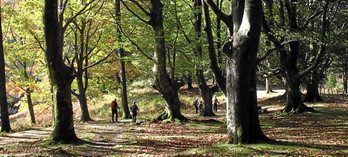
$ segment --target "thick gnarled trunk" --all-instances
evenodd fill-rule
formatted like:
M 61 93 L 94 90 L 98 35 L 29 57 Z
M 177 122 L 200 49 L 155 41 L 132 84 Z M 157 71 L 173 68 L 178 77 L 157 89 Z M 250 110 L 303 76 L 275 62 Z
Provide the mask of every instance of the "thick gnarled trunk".
M 320 79 L 318 73 L 317 75 L 317 71 L 314 70 L 306 84 L 306 88 L 307 92 L 305 96 L 305 102 L 312 102 L 316 101 L 317 102 L 321 102 L 322 100 L 321 96 L 320 96 L 318 88 L 319 88 L 319 81 Z
M 184 121 L 188 119 L 182 115 L 180 109 L 181 102 L 180 102 L 178 94 L 179 88 L 176 84 L 176 82 L 170 80 L 175 78 L 169 78 L 167 70 L 166 61 L 167 63 L 166 56 L 166 48 L 164 32 L 163 25 L 163 3 L 159 0 L 151 0 L 152 7 L 151 10 L 151 17 L 150 24 L 153 29 L 154 37 L 154 44 L 155 48 L 154 57 L 156 62 L 153 69 L 155 74 L 156 84 L 157 89 L 162 95 L 166 102 L 166 108 L 165 112 L 158 117 L 157 120 L 161 120 L 170 119 L 168 120 L 178 119 Z
M 232 1 L 233 11 L 233 28 L 234 32 L 233 37 L 233 46 L 232 51 L 227 55 L 229 56 L 226 63 L 226 67 L 227 79 L 226 83 L 227 115 L 227 129 L 229 137 L 229 143 L 251 143 L 260 142 L 268 139 L 263 133 L 260 128 L 257 109 L 256 86 L 256 55 L 258 51 L 259 40 L 261 28 L 261 19 L 262 10 L 261 1 L 249 0 L 240 0 L 238 1 Z
M 73 119 L 73 114 L 71 98 L 71 86 L 73 78 L 73 72 L 72 67 L 67 67 L 64 63 L 62 56 L 63 38 L 62 29 L 61 25 L 58 21 L 58 11 L 57 0 L 45 0 L 44 19 L 45 30 L 46 48 L 46 52 L 45 52 L 49 74 L 50 81 L 52 88 L 53 94 L 54 116 L 53 122 L 55 126 L 51 135 L 53 142 L 64 143 L 69 143 L 77 140 L 77 138 L 74 130 Z

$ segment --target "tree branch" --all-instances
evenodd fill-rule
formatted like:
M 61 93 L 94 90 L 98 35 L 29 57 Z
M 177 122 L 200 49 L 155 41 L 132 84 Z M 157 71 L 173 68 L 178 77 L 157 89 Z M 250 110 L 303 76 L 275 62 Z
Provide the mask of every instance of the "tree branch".
M 150 21 L 144 19 L 137 14 L 131 9 L 130 9 L 126 3 L 122 0 L 121 1 L 122 3 L 125 7 L 130 13 L 141 21 L 147 24 L 150 24 Z
M 222 12 L 218 7 L 213 0 L 204 0 L 210 7 L 217 16 L 220 17 L 221 20 L 227 25 L 232 25 L 232 19 L 231 15 L 228 15 Z
M 63 34 L 67 28 L 70 24 L 72 22 L 80 15 L 87 11 L 92 9 L 93 8 L 97 5 L 97 2 L 94 6 L 90 7 L 89 7 L 92 3 L 96 1 L 97 0 L 91 0 L 91 1 L 83 5 L 85 6 L 76 13 L 76 14 L 71 16 L 63 26 L 62 29 Z

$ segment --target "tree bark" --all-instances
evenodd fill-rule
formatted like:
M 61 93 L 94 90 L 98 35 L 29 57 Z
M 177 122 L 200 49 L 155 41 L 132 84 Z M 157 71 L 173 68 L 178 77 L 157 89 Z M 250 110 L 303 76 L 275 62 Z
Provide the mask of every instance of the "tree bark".
M 122 118 L 127 119 L 131 118 L 129 109 L 128 105 L 127 90 L 127 83 L 125 66 L 125 62 L 123 59 L 124 56 L 125 58 L 125 52 L 122 47 L 122 41 L 121 22 L 121 15 L 120 0 L 116 0 L 116 8 L 115 6 L 117 29 L 117 37 L 119 45 L 118 54 L 119 52 L 120 62 L 120 71 L 119 75 L 121 82 L 121 94 L 122 104 L 123 114 Z
M 215 78 L 216 82 L 218 86 L 223 92 L 226 96 L 226 79 L 222 72 L 221 68 L 219 66 L 218 59 L 216 55 L 214 40 L 211 24 L 209 9 L 208 4 L 207 6 L 205 1 L 204 3 L 203 10 L 204 14 L 205 24 L 205 29 L 204 29 L 206 33 L 208 42 L 208 50 L 209 54 L 210 68 L 211 68 Z
M 27 91 L 26 93 L 27 97 L 27 102 L 30 116 L 31 120 L 32 125 L 33 124 L 36 124 L 35 116 L 33 106 L 31 94 L 32 93 L 31 91 Z
M 63 43 L 63 36 L 62 29 L 61 25 L 58 20 L 58 4 L 57 0 L 45 0 L 44 19 L 45 32 L 46 46 L 46 50 L 45 54 L 47 62 L 49 73 L 50 82 L 52 86 L 53 95 L 54 113 L 54 128 L 51 137 L 53 142 L 64 143 L 68 143 L 76 141 L 77 139 L 74 128 L 73 119 L 73 114 L 71 98 L 71 84 L 74 78 L 72 68 L 65 65 L 62 57 Z
M 347 85 L 348 81 L 348 76 L 346 76 L 346 73 L 348 72 L 344 72 L 343 77 L 343 82 L 344 94 L 347 94 L 348 92 L 348 83 Z
M 212 100 L 213 94 L 217 91 L 214 91 L 214 88 L 209 86 L 206 82 L 205 77 L 203 72 L 203 68 L 200 64 L 195 66 L 198 86 L 200 91 L 200 94 L 203 100 L 203 105 L 200 111 L 200 115 L 203 116 L 214 116 L 213 109 Z M 203 11 L 205 15 L 206 27 L 210 27 L 206 29 L 211 29 L 210 24 L 210 17 L 206 17 L 207 16 L 209 16 L 208 7 L 204 2 L 204 7 L 202 7 L 202 1 L 200 0 L 194 0 L 195 18 L 194 24 L 195 30 L 195 40 L 197 41 L 201 41 L 202 27 L 202 13 Z M 201 42 L 197 42 L 194 49 L 195 55 L 198 60 L 202 60 L 202 56 L 203 52 L 202 44 Z
M 318 88 L 319 88 L 319 84 L 320 76 L 318 73 L 318 70 L 314 70 L 310 75 L 309 79 L 306 83 L 306 88 L 307 92 L 305 96 L 305 102 L 312 102 L 316 101 L 317 102 L 321 102 L 322 100 L 321 96 L 320 96 Z
M 270 77 L 267 77 L 265 78 L 265 82 L 266 86 L 265 84 L 266 88 L 266 93 L 268 94 L 273 92 L 272 87 L 272 85 Z
M 166 102 L 165 106 L 166 108 L 165 112 L 158 117 L 157 120 L 161 120 L 170 119 L 168 120 L 178 119 L 184 121 L 188 119 L 182 115 L 180 109 L 181 102 L 180 102 L 178 94 L 179 88 L 176 84 L 172 84 L 175 83 L 170 79 L 175 79 L 169 77 L 167 70 L 166 59 L 166 48 L 164 31 L 163 26 L 163 3 L 159 0 L 151 0 L 152 7 L 151 8 L 150 24 L 153 30 L 155 41 L 154 39 L 154 44 L 155 48 L 154 57 L 156 62 L 153 69 L 155 74 L 156 84 L 157 89 L 162 95 Z
M 78 98 L 81 110 L 81 116 L 80 121 L 83 122 L 87 122 L 92 120 L 90 116 L 87 103 L 87 99 L 85 87 L 87 85 L 84 85 L 83 74 L 78 72 L 78 74 L 76 75 L 78 87 Z M 89 78 L 84 78 L 87 79 Z M 82 68 L 82 65 L 81 66 Z M 82 69 L 81 70 L 82 72 Z
M 232 1 L 233 11 L 233 31 L 234 29 L 233 38 L 233 53 L 229 52 L 226 64 L 227 82 L 226 86 L 227 92 L 226 98 L 227 100 L 227 129 L 229 137 L 229 143 L 237 144 L 240 143 L 253 143 L 268 140 L 261 130 L 258 117 L 256 91 L 256 55 L 258 50 L 261 27 L 262 13 L 262 8 L 261 1 L 257 0 L 239 0 L 237 1 Z
M 11 130 L 10 124 L 8 111 L 8 107 L 6 95 L 6 84 L 5 65 L 4 55 L 3 44 L 2 26 L 2 22 L 1 13 L 0 11 L 0 101 L 1 119 L 1 132 L 10 132 Z M 0 5 L 0 10 L 2 10 L 1 7 Z

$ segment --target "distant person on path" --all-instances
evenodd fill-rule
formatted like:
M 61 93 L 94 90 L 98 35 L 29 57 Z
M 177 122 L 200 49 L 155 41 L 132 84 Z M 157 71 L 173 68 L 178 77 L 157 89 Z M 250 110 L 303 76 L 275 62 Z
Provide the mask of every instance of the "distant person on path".
M 200 101 L 199 104 L 199 110 L 202 111 L 203 107 L 203 101 Z
M 195 113 L 197 114 L 199 109 L 198 106 L 199 108 L 198 104 L 199 106 L 198 101 L 198 99 L 197 96 L 193 102 L 193 105 L 195 109 Z
M 131 109 L 132 115 L 132 122 L 135 123 L 136 123 L 136 119 L 138 110 L 139 110 L 137 106 L 135 101 L 134 100 L 133 104 L 130 109 Z
M 216 112 L 217 112 L 217 109 L 219 102 L 216 96 L 214 96 L 213 101 L 213 111 Z
M 112 122 L 116 122 L 115 121 L 117 122 L 118 120 L 118 116 L 117 109 L 119 108 L 117 103 L 116 100 L 117 99 L 114 99 L 111 104 L 112 116 Z

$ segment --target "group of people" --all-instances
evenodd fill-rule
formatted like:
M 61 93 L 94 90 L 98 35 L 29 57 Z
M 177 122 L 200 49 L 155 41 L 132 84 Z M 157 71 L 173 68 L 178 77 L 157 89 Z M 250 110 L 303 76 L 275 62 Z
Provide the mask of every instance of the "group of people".
M 118 122 L 118 109 L 119 109 L 116 99 L 114 99 L 111 104 L 112 116 L 112 122 L 116 122 L 114 121 Z M 136 123 L 137 114 L 139 109 L 138 106 L 137 107 L 135 100 L 130 108 L 130 110 L 132 114 L 132 122 L 135 123 Z
M 111 104 L 112 116 L 112 122 L 118 122 L 118 110 L 119 108 L 116 99 L 114 99 Z M 132 122 L 135 123 L 136 123 L 136 120 L 139 108 L 138 107 L 136 104 L 135 100 L 130 108 L 130 110 L 132 114 Z M 199 101 L 198 97 L 196 97 L 193 103 L 193 105 L 195 109 L 195 113 L 198 114 L 199 110 L 202 110 L 203 106 L 203 101 L 201 100 Z M 219 102 L 216 96 L 215 95 L 212 101 L 213 108 L 213 112 L 217 112 L 217 110 Z
M 199 101 L 198 97 L 196 97 L 193 103 L 193 105 L 195 109 L 195 113 L 198 114 L 199 110 L 202 110 L 203 106 L 203 101 L 201 100 Z M 216 96 L 215 95 L 212 101 L 213 108 L 213 112 L 217 112 L 217 110 L 219 102 Z

